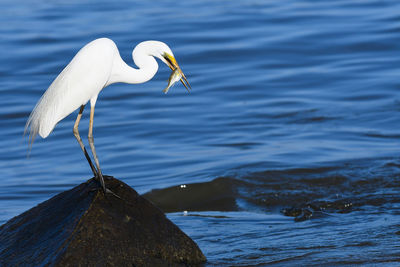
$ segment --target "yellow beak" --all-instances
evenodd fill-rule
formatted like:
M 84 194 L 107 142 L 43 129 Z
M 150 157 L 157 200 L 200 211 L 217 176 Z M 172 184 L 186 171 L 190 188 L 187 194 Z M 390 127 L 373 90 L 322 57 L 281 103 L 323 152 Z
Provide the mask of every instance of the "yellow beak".
M 177 68 L 182 77 L 180 80 L 187 90 L 189 93 L 191 88 L 191 87 L 186 77 L 179 66 L 175 58 L 172 56 L 166 53 L 165 52 L 164 57 L 168 65 L 171 69 L 171 70 L 175 71 Z

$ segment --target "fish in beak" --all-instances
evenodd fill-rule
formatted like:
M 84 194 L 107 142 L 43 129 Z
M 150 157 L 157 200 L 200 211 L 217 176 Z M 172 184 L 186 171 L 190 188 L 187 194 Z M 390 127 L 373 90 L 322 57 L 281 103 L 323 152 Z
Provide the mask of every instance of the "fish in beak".
M 191 87 L 186 77 L 179 66 L 177 62 L 173 56 L 167 53 L 166 52 L 163 56 L 167 64 L 171 69 L 173 71 L 169 78 L 168 82 L 168 86 L 162 92 L 167 93 L 169 89 L 170 88 L 178 81 L 180 80 L 187 90 L 189 93 L 191 88 Z
M 172 73 L 169 78 L 167 87 L 162 91 L 166 94 L 167 94 L 170 88 L 177 82 L 182 79 L 182 73 L 177 67 Z

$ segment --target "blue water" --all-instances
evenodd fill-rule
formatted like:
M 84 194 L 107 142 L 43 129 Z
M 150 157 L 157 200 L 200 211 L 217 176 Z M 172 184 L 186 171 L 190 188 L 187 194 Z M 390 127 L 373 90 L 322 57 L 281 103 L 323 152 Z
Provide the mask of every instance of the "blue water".
M 29 158 L 27 140 L 22 137 L 25 123 L 36 102 L 57 75 L 83 45 L 96 38 L 107 37 L 115 41 L 124 60 L 132 65 L 131 50 L 140 41 L 154 39 L 169 44 L 193 88 L 190 94 L 178 83 L 166 96 L 162 92 L 171 70 L 160 62 L 159 72 L 151 82 L 138 85 L 114 84 L 100 94 L 96 107 L 94 126 L 95 144 L 104 173 L 119 178 L 156 202 L 162 192 L 169 200 L 168 204 L 159 203 L 170 218 L 197 242 L 208 259 L 207 265 L 253 266 L 258 265 L 382 264 L 390 265 L 400 260 L 400 185 L 400 2 L 394 0 L 336 1 L 163 1 L 152 4 L 139 1 L 70 1 L 66 4 L 59 1 L 16 1 L 4 0 L 0 3 L 0 206 L 0 224 L 39 203 L 90 178 L 91 171 L 72 133 L 76 112 L 60 122 L 49 137 L 35 142 Z M 311 208 L 313 216 L 295 220 L 283 211 L 294 207 L 307 211 L 311 204 L 321 201 L 331 204 L 325 211 Z M 88 108 L 80 124 L 81 137 L 86 137 L 88 125 Z M 197 197 L 178 196 L 189 189 Z

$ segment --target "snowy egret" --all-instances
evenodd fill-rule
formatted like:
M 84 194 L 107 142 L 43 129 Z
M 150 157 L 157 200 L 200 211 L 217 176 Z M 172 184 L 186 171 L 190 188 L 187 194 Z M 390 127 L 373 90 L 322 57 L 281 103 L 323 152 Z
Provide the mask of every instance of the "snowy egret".
M 171 50 L 165 43 L 157 41 L 147 41 L 139 43 L 132 52 L 133 61 L 140 68 L 136 69 L 126 64 L 122 59 L 115 43 L 107 38 L 101 38 L 93 41 L 84 46 L 56 78 L 40 99 L 30 115 L 25 127 L 25 134 L 29 129 L 29 140 L 31 145 L 38 133 L 44 139 L 50 134 L 58 122 L 80 107 L 73 129 L 73 132 L 86 158 L 95 177 L 99 180 L 104 192 L 110 191 L 106 189 L 98 158 L 95 149 L 93 135 L 93 126 L 94 110 L 98 95 L 102 89 L 111 84 L 119 82 L 133 84 L 143 83 L 151 80 L 158 70 L 157 57 L 170 67 L 173 71 L 168 83 L 168 89 L 179 79 L 189 92 L 190 85 L 175 59 Z M 79 123 L 85 106 L 89 100 L 91 106 L 88 135 L 88 140 L 96 166 L 92 162 L 83 143 L 78 130 Z

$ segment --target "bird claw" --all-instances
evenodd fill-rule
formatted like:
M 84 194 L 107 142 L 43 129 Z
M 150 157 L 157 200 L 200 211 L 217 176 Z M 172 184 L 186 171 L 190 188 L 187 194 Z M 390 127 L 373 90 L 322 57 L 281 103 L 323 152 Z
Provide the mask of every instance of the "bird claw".
M 89 190 L 89 192 L 93 192 L 98 190 L 101 189 L 105 196 L 107 195 L 105 194 L 110 194 L 116 197 L 117 198 L 122 200 L 122 198 L 109 189 L 107 188 L 106 187 L 104 183 L 104 187 L 100 185 L 100 188 L 92 188 L 94 189 Z M 99 176 L 96 176 L 95 179 L 96 180 L 99 182 L 100 182 L 100 180 Z M 109 180 L 113 179 L 106 176 L 105 178 L 108 180 Z
M 104 189 L 102 188 L 94 188 L 88 191 L 90 192 L 94 192 L 100 190 L 98 189 L 102 190 L 102 191 L 106 197 L 106 194 L 110 194 L 117 198 L 122 200 L 123 199 L 112 191 L 106 188 L 104 192 Z
M 105 191 L 105 196 L 107 194 L 111 194 L 117 198 L 119 199 L 123 199 L 116 194 L 110 190 L 106 188 Z

